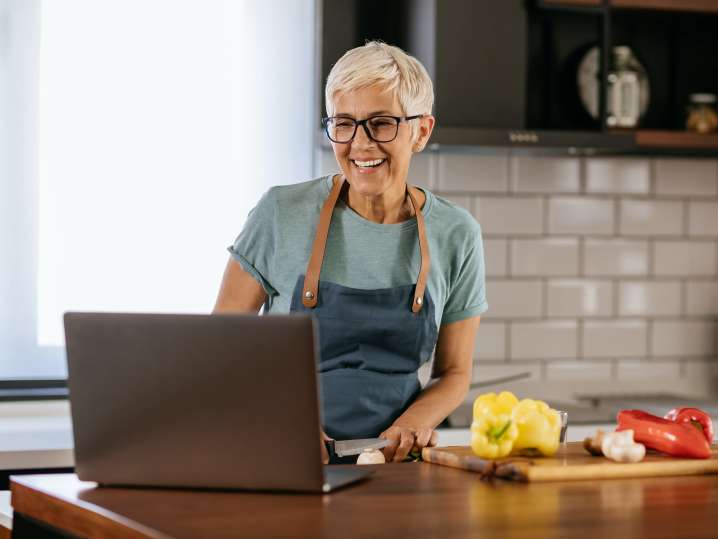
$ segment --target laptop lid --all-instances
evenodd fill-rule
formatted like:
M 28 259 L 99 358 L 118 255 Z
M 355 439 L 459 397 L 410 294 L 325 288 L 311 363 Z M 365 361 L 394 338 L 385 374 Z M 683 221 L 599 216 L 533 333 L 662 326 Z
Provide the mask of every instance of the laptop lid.
M 68 369 L 68 378 L 75 444 L 76 471 L 80 479 L 107 484 L 313 491 L 327 491 L 320 456 L 316 364 L 315 329 L 312 317 L 301 315 L 262 316 L 233 314 L 199 315 L 71 312 L 64 315 Z

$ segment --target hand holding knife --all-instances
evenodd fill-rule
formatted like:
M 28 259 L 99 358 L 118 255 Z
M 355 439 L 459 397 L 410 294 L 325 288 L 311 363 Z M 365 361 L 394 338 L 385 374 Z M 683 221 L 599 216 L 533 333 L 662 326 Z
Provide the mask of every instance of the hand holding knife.
M 367 439 L 347 440 L 344 441 L 328 440 L 324 440 L 329 456 L 329 464 L 337 463 L 340 458 L 352 455 L 357 455 L 368 449 L 380 449 L 389 445 L 389 440 L 382 438 L 371 438 Z

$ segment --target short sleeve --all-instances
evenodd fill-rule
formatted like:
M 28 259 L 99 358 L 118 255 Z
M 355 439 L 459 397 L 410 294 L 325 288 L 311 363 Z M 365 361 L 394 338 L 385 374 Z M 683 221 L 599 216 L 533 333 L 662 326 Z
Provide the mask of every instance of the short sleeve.
M 227 248 L 232 256 L 242 267 L 247 272 L 258 281 L 269 296 L 273 296 L 278 293 L 272 285 L 272 277 L 270 270 L 273 266 L 277 240 L 276 231 L 276 209 L 275 196 L 271 188 L 250 212 L 242 230 L 232 245 Z
M 488 309 L 485 287 L 485 271 L 482 239 L 480 226 L 476 223 L 467 232 L 466 240 L 460 243 L 461 247 L 457 253 L 455 260 L 458 270 L 454 273 L 455 277 L 452 282 L 444 308 L 441 323 L 446 324 L 480 315 Z

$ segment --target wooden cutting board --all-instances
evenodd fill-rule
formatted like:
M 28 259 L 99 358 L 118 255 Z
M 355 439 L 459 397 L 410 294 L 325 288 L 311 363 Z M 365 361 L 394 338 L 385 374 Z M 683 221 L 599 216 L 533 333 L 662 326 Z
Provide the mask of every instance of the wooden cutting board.
M 509 457 L 493 461 L 480 458 L 474 455 L 470 447 L 460 446 L 423 448 L 422 455 L 424 461 L 472 471 L 487 476 L 492 476 L 519 481 L 532 482 L 662 476 L 707 474 L 718 473 L 718 445 L 713 445 L 711 459 L 689 459 L 669 457 L 650 450 L 643 461 L 636 463 L 618 463 L 601 456 L 597 457 L 589 455 L 583 447 L 581 442 L 568 442 L 552 457 Z

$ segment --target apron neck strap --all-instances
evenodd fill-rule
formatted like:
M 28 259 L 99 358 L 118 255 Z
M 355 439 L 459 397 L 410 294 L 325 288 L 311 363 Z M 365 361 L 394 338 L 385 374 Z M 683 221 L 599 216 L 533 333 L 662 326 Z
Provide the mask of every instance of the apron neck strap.
M 318 284 L 333 212 L 345 182 L 345 178 L 341 176 L 333 178 L 333 186 L 322 207 L 310 258 L 306 272 L 302 294 L 303 305 L 308 308 L 314 308 L 318 301 Z M 421 263 L 419 274 L 414 293 L 414 297 L 411 308 L 412 312 L 416 313 L 420 311 L 423 305 L 427 278 L 430 266 L 430 256 L 426 234 L 424 218 L 417 201 L 407 185 L 407 192 L 416 215 L 420 249 Z

